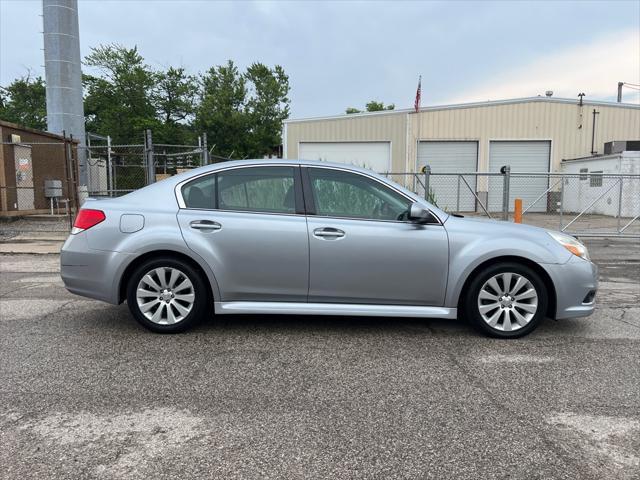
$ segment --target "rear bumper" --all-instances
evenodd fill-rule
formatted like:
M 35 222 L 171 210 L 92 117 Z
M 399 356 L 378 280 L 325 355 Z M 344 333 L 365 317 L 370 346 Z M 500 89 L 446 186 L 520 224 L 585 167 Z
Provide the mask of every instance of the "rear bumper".
M 542 264 L 552 280 L 556 291 L 556 306 L 555 319 L 561 319 L 590 316 L 595 308 L 595 296 L 585 302 L 590 293 L 594 295 L 598 287 L 598 267 L 589 261 L 573 256 L 566 264 Z
M 60 256 L 62 280 L 67 290 L 74 294 L 115 304 L 119 302 L 118 283 L 116 279 L 120 278 L 119 274 L 128 262 L 131 255 L 126 253 L 97 250 L 89 248 L 85 232 L 74 235 L 70 235 L 62 247 Z

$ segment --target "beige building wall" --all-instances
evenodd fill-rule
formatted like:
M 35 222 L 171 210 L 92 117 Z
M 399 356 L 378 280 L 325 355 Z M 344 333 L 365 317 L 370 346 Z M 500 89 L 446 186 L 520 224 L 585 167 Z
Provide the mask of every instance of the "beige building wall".
M 551 169 L 558 172 L 562 159 L 590 156 L 594 108 L 598 111 L 595 141 L 595 151 L 603 154 L 603 143 L 614 140 L 640 140 L 640 106 L 584 102 L 583 107 L 574 102 L 541 97 L 532 99 L 464 105 L 458 106 L 425 108 L 418 114 L 411 111 L 386 112 L 319 119 L 291 120 L 285 126 L 285 153 L 287 158 L 298 158 L 298 142 L 347 141 L 391 141 L 392 167 L 394 171 L 416 171 L 417 140 L 473 140 L 479 142 L 478 165 L 480 172 L 488 169 L 490 140 L 551 140 Z
M 406 157 L 407 131 L 408 115 L 401 113 L 376 114 L 348 116 L 333 119 L 319 120 L 290 121 L 285 124 L 285 157 L 292 159 L 299 158 L 298 147 L 300 142 L 328 142 L 383 141 L 391 142 L 392 170 L 405 171 L 404 161 L 399 162 Z

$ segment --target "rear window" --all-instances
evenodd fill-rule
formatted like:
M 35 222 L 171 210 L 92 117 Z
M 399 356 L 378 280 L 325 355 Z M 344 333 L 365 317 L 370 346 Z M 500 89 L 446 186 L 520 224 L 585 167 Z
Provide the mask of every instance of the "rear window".
M 213 209 L 291 214 L 296 212 L 294 181 L 294 168 L 286 166 L 270 166 L 264 167 L 236 168 L 197 178 L 185 184 L 182 188 L 182 195 L 186 208 L 205 209 Z

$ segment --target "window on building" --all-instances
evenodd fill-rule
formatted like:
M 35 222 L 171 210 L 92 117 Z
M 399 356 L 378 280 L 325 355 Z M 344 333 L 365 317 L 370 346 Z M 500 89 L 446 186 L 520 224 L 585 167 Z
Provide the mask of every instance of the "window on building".
M 590 177 L 590 187 L 602 187 L 603 183 L 603 171 L 592 171 Z

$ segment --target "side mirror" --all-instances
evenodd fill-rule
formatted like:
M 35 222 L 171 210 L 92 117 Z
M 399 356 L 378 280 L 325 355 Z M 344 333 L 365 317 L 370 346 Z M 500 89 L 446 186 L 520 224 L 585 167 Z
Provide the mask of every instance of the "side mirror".
M 408 219 L 420 223 L 432 223 L 434 220 L 433 215 L 430 211 L 420 204 L 415 202 L 410 205 Z

